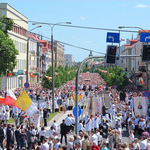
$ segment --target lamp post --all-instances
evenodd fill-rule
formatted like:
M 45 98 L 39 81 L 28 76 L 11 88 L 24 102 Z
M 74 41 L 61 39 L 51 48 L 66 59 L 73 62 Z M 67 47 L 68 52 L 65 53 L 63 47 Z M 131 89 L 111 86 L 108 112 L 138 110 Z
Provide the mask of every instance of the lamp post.
M 148 62 L 146 62 L 146 89 L 149 90 L 148 79 L 149 78 L 148 75 Z M 142 28 L 137 26 L 120 26 L 117 28 L 121 29 L 126 28 L 136 28 L 143 31 L 144 32 L 146 31 Z
M 86 58 L 80 63 L 80 66 L 79 64 L 78 68 L 76 75 L 75 88 L 76 97 L 75 95 L 75 106 L 76 108 L 75 111 L 76 109 L 75 114 L 75 134 L 78 134 L 78 89 L 79 77 L 81 69 L 84 63 L 91 59 L 98 58 L 106 58 L 103 56 L 90 56 Z
M 27 34 L 27 50 L 26 63 L 26 84 L 28 81 L 29 68 L 28 64 L 29 66 L 29 60 L 28 62 L 29 58 L 29 43 L 30 37 L 28 35 L 30 32 L 38 28 L 43 27 L 40 25 L 36 27 L 35 27 L 32 29 L 28 31 L 27 32 L 26 36 Z
M 37 23 L 33 23 L 33 25 L 40 24 L 44 24 L 50 26 L 51 30 L 51 44 L 52 58 L 52 112 L 54 113 L 55 112 L 54 105 L 54 101 L 55 95 L 54 94 L 55 82 L 55 78 L 54 74 L 55 72 L 54 57 L 54 46 L 53 33 L 54 27 L 58 25 L 65 24 L 73 24 L 70 22 L 60 22 L 53 24 L 41 22 L 35 22 Z

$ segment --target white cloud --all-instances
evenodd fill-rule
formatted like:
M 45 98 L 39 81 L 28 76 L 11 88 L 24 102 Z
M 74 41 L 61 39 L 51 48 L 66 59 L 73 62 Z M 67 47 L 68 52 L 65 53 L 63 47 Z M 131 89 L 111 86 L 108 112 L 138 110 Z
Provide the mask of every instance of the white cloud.
M 87 19 L 83 16 L 80 16 L 80 20 L 84 21 L 85 20 Z
M 150 6 L 148 5 L 142 4 L 138 4 L 137 3 L 136 8 L 148 8 Z

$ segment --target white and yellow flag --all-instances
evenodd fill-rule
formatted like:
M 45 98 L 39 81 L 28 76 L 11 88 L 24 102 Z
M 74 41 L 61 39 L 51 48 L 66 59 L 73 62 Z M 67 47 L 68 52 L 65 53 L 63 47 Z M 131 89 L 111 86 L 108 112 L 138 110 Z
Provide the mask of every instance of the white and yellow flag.
M 15 103 L 15 105 L 19 107 L 21 109 L 26 112 L 28 116 L 32 116 L 36 111 L 37 113 L 37 106 L 33 103 L 31 99 L 28 95 L 25 90 L 24 90 L 17 99 Z

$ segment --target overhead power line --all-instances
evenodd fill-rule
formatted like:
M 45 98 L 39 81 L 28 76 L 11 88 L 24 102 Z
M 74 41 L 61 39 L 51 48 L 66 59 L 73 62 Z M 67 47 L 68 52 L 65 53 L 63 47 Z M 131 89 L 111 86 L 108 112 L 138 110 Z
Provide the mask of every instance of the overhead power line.
M 97 50 L 94 50 L 82 47 L 71 44 L 61 41 L 55 40 L 56 41 L 65 45 L 66 45 L 76 48 L 88 51 L 92 51 L 92 52 L 105 55 L 105 53 L 96 51 Z M 52 40 L 50 38 L 42 35 L 42 37 L 46 38 L 50 40 Z M 38 34 L 37 34 L 37 35 L 41 36 Z M 36 33 L 35 32 L 35 34 L 36 34 Z
M 105 28 L 97 27 L 85 26 L 73 25 L 61 24 L 57 24 L 57 26 L 61 26 L 75 28 L 85 29 L 96 30 L 112 31 L 123 32 L 127 32 L 138 33 L 138 31 L 132 30 L 123 30 L 117 29 Z M 42 25 L 42 23 L 50 25 L 56 25 L 54 23 L 44 22 L 35 21 L 31 20 L 28 20 L 29 23 L 41 23 Z M 10 19 L 18 21 L 23 21 L 28 22 L 26 20 L 22 19 L 16 19 L 10 18 Z

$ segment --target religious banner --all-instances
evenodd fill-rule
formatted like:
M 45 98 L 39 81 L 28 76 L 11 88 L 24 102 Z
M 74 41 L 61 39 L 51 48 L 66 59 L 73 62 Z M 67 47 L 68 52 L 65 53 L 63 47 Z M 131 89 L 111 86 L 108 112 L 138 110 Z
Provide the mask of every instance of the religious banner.
M 134 114 L 137 115 L 142 116 L 146 116 L 146 97 L 133 97 L 134 103 Z
M 102 113 L 102 108 L 103 104 L 102 97 L 96 97 L 96 103 L 95 103 L 97 107 L 94 108 L 98 109 L 96 111 L 100 113 Z
M 33 114 L 35 115 L 30 116 L 30 123 L 32 124 L 39 129 L 40 127 L 40 114 L 38 113 Z

